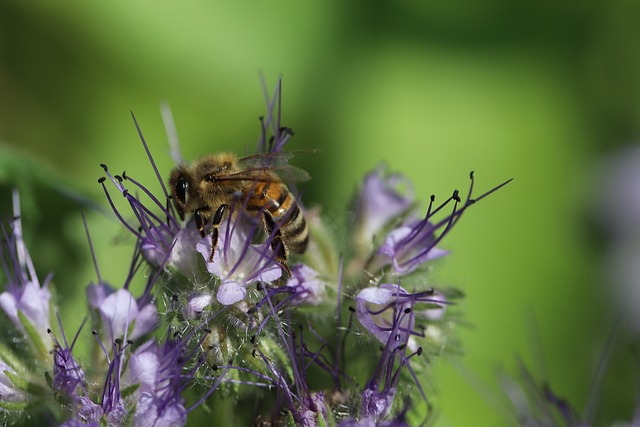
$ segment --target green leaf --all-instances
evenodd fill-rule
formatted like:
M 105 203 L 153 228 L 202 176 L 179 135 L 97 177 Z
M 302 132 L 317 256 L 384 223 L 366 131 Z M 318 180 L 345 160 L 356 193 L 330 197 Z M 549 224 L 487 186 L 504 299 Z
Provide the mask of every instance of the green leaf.
M 17 372 L 24 372 L 25 370 L 24 366 L 21 362 L 19 358 L 8 348 L 0 341 L 0 358 L 4 363 Z
M 18 317 L 23 328 L 28 337 L 29 340 L 36 353 L 35 355 L 38 359 L 43 361 L 48 360 L 49 357 L 48 352 L 39 334 L 34 326 L 28 318 L 24 314 L 21 310 L 18 310 Z
M 140 387 L 140 386 L 139 382 L 130 386 L 126 387 L 120 391 L 121 396 L 123 399 L 126 398 L 131 395 Z
M 27 403 L 29 402 L 12 402 L 0 401 L 0 408 L 4 409 L 8 411 L 22 411 L 26 409 L 29 404 Z
M 35 396 L 44 396 L 48 393 L 43 387 L 38 384 L 30 382 L 27 377 L 15 373 L 8 370 L 4 370 L 3 373 L 16 387 L 16 388 L 29 394 Z

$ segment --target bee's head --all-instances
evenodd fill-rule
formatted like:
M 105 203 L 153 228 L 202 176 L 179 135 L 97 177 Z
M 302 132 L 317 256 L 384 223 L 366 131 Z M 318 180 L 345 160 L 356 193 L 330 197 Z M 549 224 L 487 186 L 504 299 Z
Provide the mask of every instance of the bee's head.
M 183 167 L 177 167 L 172 170 L 169 181 L 169 186 L 174 203 L 175 206 L 181 219 L 184 220 L 186 207 L 189 201 L 189 195 L 191 184 L 189 176 Z

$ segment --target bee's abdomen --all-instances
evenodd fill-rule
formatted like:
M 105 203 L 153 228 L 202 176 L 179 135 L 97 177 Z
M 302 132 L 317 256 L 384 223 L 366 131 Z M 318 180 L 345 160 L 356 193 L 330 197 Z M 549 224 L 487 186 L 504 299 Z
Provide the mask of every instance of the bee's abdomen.
M 304 253 L 308 244 L 309 234 L 307 223 L 297 203 L 293 202 L 291 207 L 286 215 L 285 220 L 281 228 L 286 243 L 290 251 L 297 253 Z
M 262 183 L 255 191 L 252 198 L 267 208 L 276 222 L 280 224 L 280 229 L 283 236 L 283 241 L 289 250 L 295 253 L 304 253 L 308 244 L 309 234 L 307 224 L 303 214 L 295 199 L 284 184 L 278 183 Z

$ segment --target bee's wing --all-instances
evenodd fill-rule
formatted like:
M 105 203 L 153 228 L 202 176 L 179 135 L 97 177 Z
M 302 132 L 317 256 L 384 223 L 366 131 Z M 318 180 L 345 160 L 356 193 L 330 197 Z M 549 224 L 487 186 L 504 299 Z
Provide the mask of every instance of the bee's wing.
M 294 156 L 294 153 L 288 152 L 270 152 L 252 155 L 238 159 L 238 166 L 241 170 L 240 171 L 218 176 L 217 179 L 222 180 L 245 180 L 270 182 L 281 182 L 288 183 L 303 182 L 309 180 L 310 176 L 306 171 L 288 164 L 288 160 Z M 277 177 L 271 176 L 267 172 L 273 173 Z

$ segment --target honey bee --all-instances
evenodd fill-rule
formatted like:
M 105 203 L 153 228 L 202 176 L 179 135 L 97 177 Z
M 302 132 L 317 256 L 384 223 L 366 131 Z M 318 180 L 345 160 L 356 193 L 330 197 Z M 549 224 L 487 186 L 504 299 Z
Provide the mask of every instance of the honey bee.
M 200 233 L 204 237 L 209 224 L 211 229 L 212 247 L 209 262 L 213 261 L 219 234 L 219 226 L 227 213 L 241 210 L 260 221 L 267 235 L 273 235 L 271 243 L 276 262 L 291 276 L 287 263 L 290 252 L 301 254 L 306 250 L 309 237 L 308 227 L 303 214 L 296 200 L 287 187 L 286 182 L 300 182 L 309 179 L 309 175 L 303 170 L 290 166 L 287 162 L 293 153 L 285 152 L 271 152 L 239 158 L 230 153 L 214 154 L 195 160 L 192 164 L 178 166 L 172 170 L 169 180 L 169 186 L 174 204 L 181 219 L 184 220 L 186 214 L 191 214 Z

